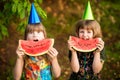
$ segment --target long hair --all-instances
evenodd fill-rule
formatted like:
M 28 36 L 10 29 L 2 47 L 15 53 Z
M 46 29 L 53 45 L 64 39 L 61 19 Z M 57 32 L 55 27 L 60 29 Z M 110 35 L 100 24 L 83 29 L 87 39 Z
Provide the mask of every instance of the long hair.
M 26 41 L 28 33 L 30 33 L 36 31 L 40 32 L 41 30 L 44 34 L 45 38 L 47 37 L 46 31 L 44 25 L 43 27 L 42 23 L 37 23 L 39 24 L 28 24 L 25 30 L 24 38 Z
M 102 38 L 102 33 L 100 25 L 96 20 L 79 20 L 76 24 L 76 35 L 79 36 L 79 29 L 83 29 L 92 30 L 93 32 L 93 38 L 99 38 L 97 37 Z

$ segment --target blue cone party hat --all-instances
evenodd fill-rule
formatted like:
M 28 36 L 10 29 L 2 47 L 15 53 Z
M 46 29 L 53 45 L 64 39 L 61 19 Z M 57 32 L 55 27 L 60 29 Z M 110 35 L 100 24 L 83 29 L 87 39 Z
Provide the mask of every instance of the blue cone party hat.
M 89 0 L 88 2 L 85 9 L 84 13 L 82 17 L 83 20 L 94 20 L 94 19 L 92 11 Z
M 33 24 L 40 23 L 41 22 L 39 17 L 35 8 L 34 3 L 32 3 L 31 8 L 29 19 L 28 24 Z

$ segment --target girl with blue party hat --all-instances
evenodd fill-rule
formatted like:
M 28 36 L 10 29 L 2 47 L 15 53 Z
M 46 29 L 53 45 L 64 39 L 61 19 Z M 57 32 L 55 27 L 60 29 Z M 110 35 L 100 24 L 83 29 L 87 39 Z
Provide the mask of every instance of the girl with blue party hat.
M 46 54 L 37 56 L 30 56 L 25 54 L 23 50 L 19 47 L 18 47 L 16 51 L 17 55 L 17 59 L 16 62 L 14 69 L 14 79 L 16 80 L 20 80 L 23 72 L 24 72 L 25 78 L 25 80 L 53 80 L 53 77 L 57 78 L 59 77 L 61 73 L 61 69 L 58 62 L 57 58 L 58 52 L 54 47 L 51 47 Z M 45 28 L 42 24 L 42 23 L 39 16 L 38 15 L 35 8 L 33 3 L 32 3 L 29 19 L 28 24 L 25 30 L 25 35 L 24 39 L 26 40 L 39 41 L 47 38 Z

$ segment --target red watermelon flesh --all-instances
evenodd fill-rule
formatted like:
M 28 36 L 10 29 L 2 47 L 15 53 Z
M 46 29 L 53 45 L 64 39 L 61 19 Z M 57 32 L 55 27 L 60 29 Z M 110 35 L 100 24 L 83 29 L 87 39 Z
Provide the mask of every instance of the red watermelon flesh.
M 73 36 L 70 36 L 69 40 L 73 42 L 72 44 L 74 45 L 72 46 L 76 51 L 85 52 L 90 52 L 96 50 L 97 48 L 96 44 L 99 42 L 99 39 L 97 38 L 87 40 L 81 39 L 77 37 Z
M 19 40 L 19 48 L 21 48 L 25 53 L 26 54 L 30 56 L 37 56 L 42 55 L 48 52 L 48 49 L 53 46 L 54 42 L 54 39 L 43 39 L 45 40 L 35 41 L 31 41 L 23 40 Z

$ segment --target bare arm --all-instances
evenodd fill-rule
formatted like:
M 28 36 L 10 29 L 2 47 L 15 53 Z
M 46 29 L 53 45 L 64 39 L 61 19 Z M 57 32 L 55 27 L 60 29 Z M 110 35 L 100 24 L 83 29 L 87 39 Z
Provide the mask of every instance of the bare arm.
M 79 67 L 79 61 L 78 60 L 76 51 L 75 51 L 73 52 L 72 53 L 71 62 L 70 62 L 72 70 L 74 70 L 72 71 L 77 73 L 79 70 L 80 65 Z
M 52 60 L 52 70 L 54 74 L 54 75 L 57 79 L 59 77 L 61 73 L 61 69 L 58 63 L 57 56 L 56 58 Z
M 100 37 L 99 42 L 97 45 L 97 49 L 98 48 L 94 53 L 94 58 L 92 66 L 93 70 L 93 71 L 96 75 L 98 73 L 102 70 L 103 64 L 105 62 L 101 62 L 100 56 L 100 52 L 103 50 L 104 46 L 104 42 Z
M 96 74 L 100 72 L 103 66 L 103 62 L 101 62 L 100 57 L 100 52 L 96 52 L 94 55 L 94 58 L 92 66 L 94 74 L 95 73 Z
M 14 79 L 16 80 L 20 80 L 22 74 L 23 64 L 24 64 L 22 59 L 17 58 L 15 67 L 14 68 Z
M 24 61 L 23 58 L 24 53 L 19 49 L 17 49 L 16 52 L 18 57 L 17 58 L 15 66 L 13 71 L 14 79 L 15 80 L 20 80 L 22 73 Z
M 72 42 L 68 40 L 68 46 L 69 50 L 72 52 L 71 62 L 70 62 L 72 70 L 74 70 L 72 71 L 77 73 L 79 70 L 80 64 L 79 66 L 79 61 L 77 56 L 77 52 L 72 48 L 72 43 L 71 45 Z
M 57 78 L 59 77 L 61 73 L 61 69 L 58 62 L 57 57 L 58 53 L 56 49 L 54 48 L 52 48 L 50 49 L 48 54 L 52 65 L 52 71 L 56 79 Z

